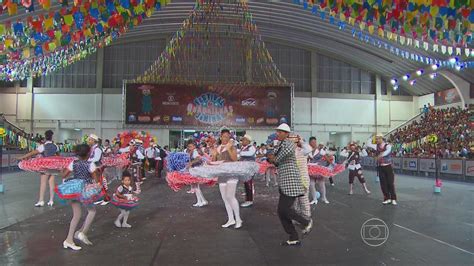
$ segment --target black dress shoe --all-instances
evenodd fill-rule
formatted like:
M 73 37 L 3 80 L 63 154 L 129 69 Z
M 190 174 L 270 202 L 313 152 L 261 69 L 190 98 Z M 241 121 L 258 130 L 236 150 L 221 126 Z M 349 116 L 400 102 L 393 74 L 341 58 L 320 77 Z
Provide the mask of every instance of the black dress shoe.
M 301 241 L 297 240 L 293 240 L 293 241 L 288 240 L 281 243 L 282 246 L 297 246 L 301 245 Z

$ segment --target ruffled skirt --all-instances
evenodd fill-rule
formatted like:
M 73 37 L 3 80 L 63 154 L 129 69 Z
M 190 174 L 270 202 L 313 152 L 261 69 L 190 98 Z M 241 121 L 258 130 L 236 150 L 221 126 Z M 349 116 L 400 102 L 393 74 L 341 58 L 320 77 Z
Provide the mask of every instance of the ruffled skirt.
M 112 197 L 111 204 L 120 209 L 129 210 L 136 208 L 138 206 L 139 198 L 137 197 L 133 197 L 130 199 L 122 199 L 116 196 L 115 192 Z
M 217 178 L 204 178 L 196 177 L 192 175 L 188 172 L 182 172 L 174 171 L 172 172 L 168 172 L 166 178 L 168 184 L 171 189 L 175 191 L 179 191 L 182 187 L 192 185 L 205 185 L 212 186 L 216 184 L 217 182 Z
M 220 183 L 225 182 L 232 179 L 237 179 L 245 182 L 253 178 L 259 171 L 259 166 L 256 162 L 246 161 L 242 161 L 240 162 L 226 162 L 216 165 L 206 165 L 198 167 L 192 168 L 189 170 L 191 175 L 198 177 L 207 178 L 211 178 L 218 177 L 218 182 Z
M 325 178 L 332 177 L 344 171 L 346 167 L 342 164 L 337 164 L 333 167 L 327 167 L 316 164 L 309 163 L 308 166 L 308 173 L 311 178 L 316 179 L 321 179 Z
M 69 166 L 69 164 L 77 158 L 71 157 L 51 156 L 53 157 L 42 157 L 34 158 L 27 160 L 20 161 L 18 165 L 19 168 L 25 171 L 44 173 L 51 174 L 57 174 Z

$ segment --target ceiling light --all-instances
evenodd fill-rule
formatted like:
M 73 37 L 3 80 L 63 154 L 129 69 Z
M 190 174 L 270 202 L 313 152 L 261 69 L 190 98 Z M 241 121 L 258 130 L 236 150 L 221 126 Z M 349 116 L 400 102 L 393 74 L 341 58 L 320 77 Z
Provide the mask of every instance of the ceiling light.
M 397 84 L 398 81 L 396 80 L 398 79 L 392 78 L 390 81 L 391 84 L 393 85 Z
M 419 76 L 420 76 L 425 72 L 423 71 L 425 70 L 421 69 L 417 71 L 416 70 L 416 74 Z
M 407 74 L 402 77 L 403 79 L 403 80 L 407 81 L 410 77 L 410 74 Z
M 412 86 L 414 86 L 416 84 L 416 80 L 412 80 L 408 83 Z
M 437 77 L 437 73 L 431 73 L 430 76 L 431 79 L 435 79 L 433 78 Z
M 439 64 L 434 64 L 431 66 L 433 70 L 437 70 L 439 68 Z

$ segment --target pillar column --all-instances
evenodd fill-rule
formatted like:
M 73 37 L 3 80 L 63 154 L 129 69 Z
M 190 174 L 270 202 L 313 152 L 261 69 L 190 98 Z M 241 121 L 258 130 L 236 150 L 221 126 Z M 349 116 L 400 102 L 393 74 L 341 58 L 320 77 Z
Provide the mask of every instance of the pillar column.
M 29 120 L 30 121 L 29 128 L 29 132 L 31 132 L 33 134 L 35 132 L 34 127 L 34 97 L 33 77 L 31 76 L 27 78 L 27 98 L 28 96 L 30 101 Z
M 375 84 L 375 92 L 376 92 L 375 96 L 374 109 L 375 123 L 375 127 L 376 131 L 379 131 L 378 127 L 379 123 L 379 116 L 381 115 L 380 108 L 381 110 L 382 100 L 381 83 L 381 79 L 380 75 L 376 75 Z
M 103 89 L 103 78 L 104 56 L 104 49 L 100 47 L 97 51 L 97 56 L 96 79 L 96 85 L 95 104 L 96 108 L 95 125 L 95 133 L 101 138 L 103 133 L 102 129 L 103 111 L 103 96 L 104 98 Z

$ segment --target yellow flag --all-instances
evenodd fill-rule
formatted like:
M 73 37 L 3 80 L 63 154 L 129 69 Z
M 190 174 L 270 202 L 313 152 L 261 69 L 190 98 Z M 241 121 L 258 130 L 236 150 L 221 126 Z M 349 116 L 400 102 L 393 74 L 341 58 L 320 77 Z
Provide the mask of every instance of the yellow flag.
M 5 42 L 5 47 L 8 48 L 12 46 L 13 44 L 13 40 L 11 39 L 6 39 Z
M 379 28 L 378 31 L 378 35 L 383 38 L 384 38 L 384 30 L 381 28 Z
M 30 52 L 29 48 L 27 48 L 23 50 L 22 54 L 24 59 L 26 59 L 30 57 Z
M 370 25 L 369 27 L 368 25 L 368 30 L 370 34 L 373 34 L 374 32 L 374 25 Z

